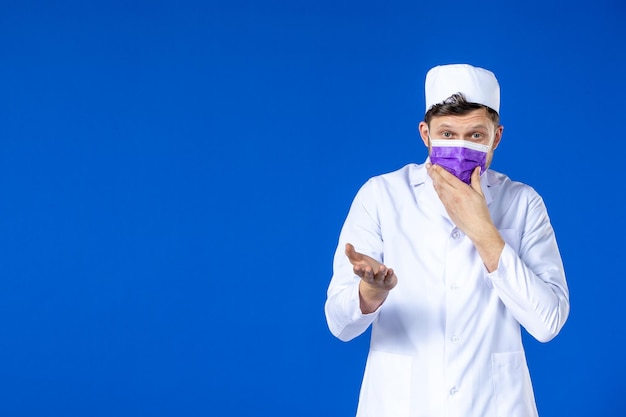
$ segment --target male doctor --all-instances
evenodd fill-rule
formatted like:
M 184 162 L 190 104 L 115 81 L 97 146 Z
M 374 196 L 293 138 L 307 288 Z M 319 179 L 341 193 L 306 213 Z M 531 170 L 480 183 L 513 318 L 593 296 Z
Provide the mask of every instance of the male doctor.
M 464 64 L 436 66 L 427 73 L 425 85 L 426 114 L 418 129 L 430 156 L 423 165 L 410 164 L 394 172 L 372 178 L 357 192 L 340 235 L 325 310 L 330 331 L 344 342 L 359 336 L 372 324 L 371 344 L 363 379 L 357 413 L 358 417 L 532 417 L 538 415 L 522 342 L 520 325 L 542 343 L 557 336 L 569 314 L 569 295 L 559 250 L 544 202 L 534 189 L 488 168 L 504 131 L 499 122 L 500 88 L 493 72 Z

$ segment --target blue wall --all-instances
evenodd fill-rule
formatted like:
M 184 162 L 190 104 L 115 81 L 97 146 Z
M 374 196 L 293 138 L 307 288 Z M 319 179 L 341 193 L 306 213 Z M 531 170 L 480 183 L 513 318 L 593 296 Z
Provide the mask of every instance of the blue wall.
M 437 64 L 467 62 L 493 70 L 501 81 L 504 137 L 492 167 L 535 187 L 545 199 L 559 240 L 571 291 L 571 317 L 559 337 L 545 345 L 524 337 L 541 416 L 625 416 L 623 397 L 625 371 L 624 174 L 625 8 L 620 2 L 601 0 L 564 8 L 549 1 L 504 5 L 500 2 L 244 1 L 76 1 L 48 2 L 4 0 L 0 5 L 0 352 L 0 416 L 351 416 L 354 412 L 368 344 L 367 335 L 347 344 L 334 339 L 326 328 L 323 305 L 339 230 L 356 191 L 366 179 L 427 157 L 415 130 L 424 112 L 423 82 L 426 71 Z

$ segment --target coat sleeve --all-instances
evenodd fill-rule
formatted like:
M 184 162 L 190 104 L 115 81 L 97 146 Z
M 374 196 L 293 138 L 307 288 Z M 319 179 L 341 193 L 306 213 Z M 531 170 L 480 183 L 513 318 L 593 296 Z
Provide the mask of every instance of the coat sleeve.
M 560 331 L 568 317 L 570 308 L 568 288 L 566 282 L 564 270 L 554 231 L 551 225 L 543 199 L 533 191 L 528 204 L 523 230 L 515 248 L 507 241 L 500 258 L 498 268 L 487 275 L 505 306 L 517 320 L 533 337 L 542 342 L 546 342 L 554 338 Z
M 364 333 L 378 315 L 381 308 L 370 314 L 363 314 L 360 309 L 359 290 L 358 290 L 360 278 L 353 273 L 353 268 L 345 254 L 345 246 L 347 242 L 353 244 L 357 252 L 365 254 L 383 263 L 382 242 L 381 233 L 376 204 L 376 190 L 375 179 L 370 179 L 358 192 L 351 206 L 341 231 L 333 263 L 333 275 L 327 293 L 325 308 L 326 319 L 331 333 L 343 341 L 348 341 Z

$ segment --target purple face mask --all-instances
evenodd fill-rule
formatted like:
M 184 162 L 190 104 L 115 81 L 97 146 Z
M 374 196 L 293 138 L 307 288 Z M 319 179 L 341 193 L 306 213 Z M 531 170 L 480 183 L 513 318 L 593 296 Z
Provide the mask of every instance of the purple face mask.
M 477 166 L 481 166 L 481 174 L 485 171 L 487 155 L 489 149 L 489 145 L 483 145 L 468 141 L 452 139 L 437 139 L 431 141 L 430 162 L 441 166 L 465 183 L 470 184 L 471 175 L 473 171 Z

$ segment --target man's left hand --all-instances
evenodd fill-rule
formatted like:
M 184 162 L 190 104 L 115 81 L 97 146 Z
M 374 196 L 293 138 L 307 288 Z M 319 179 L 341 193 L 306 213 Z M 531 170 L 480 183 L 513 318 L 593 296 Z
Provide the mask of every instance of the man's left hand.
M 480 182 L 480 167 L 476 167 L 471 176 L 471 185 L 467 185 L 442 167 L 431 163 L 428 168 L 428 172 L 433 181 L 434 187 L 441 201 L 445 207 L 451 219 L 459 229 L 471 238 L 484 230 L 485 225 L 493 224 L 482 190 Z
M 504 242 L 492 221 L 480 183 L 480 167 L 476 167 L 471 176 L 471 182 L 469 186 L 438 165 L 428 164 L 428 173 L 432 179 L 435 190 L 454 224 L 469 237 L 477 248 L 482 259 L 489 272 L 497 268 L 499 257 L 504 246 Z

